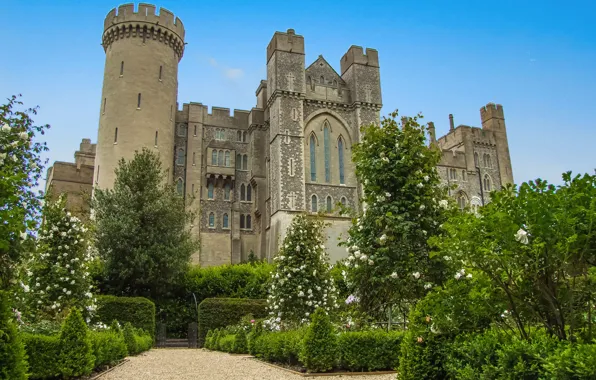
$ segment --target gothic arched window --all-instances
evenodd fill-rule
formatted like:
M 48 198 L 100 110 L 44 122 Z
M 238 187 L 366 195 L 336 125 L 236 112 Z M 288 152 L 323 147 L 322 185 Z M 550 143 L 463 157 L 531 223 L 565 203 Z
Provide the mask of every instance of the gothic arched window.
M 224 164 L 224 154 L 223 150 L 219 150 L 218 155 L 218 166 L 223 166 Z
M 184 165 L 184 149 L 180 148 L 178 151 L 177 160 L 177 165 L 181 165 L 180 166 Z
M 248 157 L 249 156 L 245 155 L 244 154 L 242 164 L 242 168 L 243 170 L 247 170 L 248 164 Z
M 327 196 L 326 201 L 326 208 L 327 212 L 331 212 L 332 210 L 332 200 L 331 196 Z
M 214 199 L 214 186 L 213 182 L 210 181 L 208 185 L 208 199 Z
M 214 214 L 212 211 L 209 215 L 209 221 L 208 219 L 209 227 L 212 228 L 215 226 Z
M 230 151 L 225 151 L 225 155 L 224 164 L 227 168 L 228 167 L 230 166 Z
M 242 140 L 243 142 L 247 142 L 247 133 L 248 132 L 244 131 L 242 136 Z
M 486 174 L 483 181 L 484 185 L 484 190 L 490 192 L 491 190 L 491 182 L 490 177 Z
M 340 201 L 343 206 L 346 206 L 347 205 L 347 201 L 346 197 L 341 197 L 341 200 Z
M 311 198 L 311 211 L 313 212 L 317 212 L 318 206 L 317 196 L 313 194 Z
M 339 174 L 340 184 L 344 184 L 345 183 L 344 172 L 344 146 L 343 139 L 340 137 L 338 141 L 338 152 L 339 170 Z
M 224 200 L 230 200 L 230 192 L 231 188 L 230 183 L 226 183 L 224 187 Z
M 237 131 L 237 141 L 240 142 L 242 137 L 242 133 L 241 131 Z
M 229 221 L 228 214 L 226 213 L 223 214 L 222 224 L 222 228 L 229 228 Z
M 475 153 L 474 154 L 474 159 L 475 167 L 479 167 L 479 156 L 477 152 Z
M 251 215 L 246 215 L 246 229 L 251 229 Z
M 310 143 L 309 141 L 310 149 L 310 165 L 311 177 L 311 181 L 316 182 L 316 141 L 314 133 L 310 135 Z
M 244 196 L 246 195 L 245 192 L 245 185 L 243 184 L 241 184 L 240 191 L 240 199 L 241 201 L 245 201 L 246 197 Z
M 241 169 L 241 165 L 242 157 L 240 154 L 237 154 L 236 157 L 236 169 L 239 170 Z
M 182 179 L 180 177 L 177 181 L 177 186 L 176 186 L 178 194 L 181 195 L 183 195 L 184 189 L 184 184 Z
M 330 148 L 329 144 L 330 136 L 330 129 L 327 123 L 325 123 L 324 130 L 324 149 L 325 171 L 325 180 L 328 184 L 331 180 L 330 169 Z
M 462 192 L 460 192 L 457 197 L 457 199 L 458 207 L 461 209 L 459 210 L 464 210 L 467 204 L 467 199 L 466 195 Z
M 240 216 L 240 228 L 243 229 L 245 228 L 245 217 L 242 213 Z
M 211 159 L 212 165 L 217 165 L 217 150 L 213 150 L 212 153 L 212 161 Z
M 248 184 L 246 190 L 246 201 L 251 201 L 252 196 L 251 191 L 252 193 L 252 189 L 250 184 Z

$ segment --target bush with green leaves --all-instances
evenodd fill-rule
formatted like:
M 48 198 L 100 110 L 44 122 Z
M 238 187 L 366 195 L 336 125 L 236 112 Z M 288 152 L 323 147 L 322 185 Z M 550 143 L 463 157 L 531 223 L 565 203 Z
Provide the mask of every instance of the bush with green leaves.
M 124 339 L 124 335 L 120 332 L 110 329 L 102 331 L 90 331 L 93 349 L 93 353 L 95 357 L 94 367 L 97 368 L 101 366 L 113 364 L 126 357 L 128 353 L 127 347 Z
M 0 290 L 0 363 L 3 363 L 0 367 L 0 379 L 15 380 L 27 379 L 27 372 L 28 368 L 25 348 L 15 322 L 15 317 L 12 312 L 10 306 L 10 300 L 7 293 Z
M 328 314 L 324 309 L 318 308 L 311 317 L 311 323 L 308 328 L 304 337 L 302 348 L 300 354 L 300 360 L 309 372 L 326 372 L 332 369 L 336 365 L 337 351 L 337 336 L 332 325 Z
M 255 320 L 255 321 L 252 325 L 247 337 L 248 345 L 248 350 L 249 354 L 254 355 L 256 355 L 256 351 L 255 344 L 259 336 L 262 335 L 264 331 L 263 326 L 263 321 L 261 320 Z
M 25 345 L 29 367 L 29 379 L 49 379 L 56 378 L 62 375 L 60 359 L 61 348 L 59 335 L 50 336 L 37 334 L 23 333 L 22 336 Z
M 205 339 L 208 331 L 238 324 L 246 314 L 250 314 L 256 317 L 264 317 L 266 314 L 266 300 L 249 299 L 213 298 L 203 300 L 199 306 L 198 333 L 198 341 L 199 347 L 204 347 Z
M 430 257 L 431 250 L 427 242 L 429 238 L 440 233 L 439 227 L 446 218 L 446 212 L 450 204 L 436 168 L 441 156 L 440 150 L 426 144 L 425 127 L 419 124 L 422 115 L 411 118 L 403 118 L 401 124 L 396 119 L 398 115 L 397 111 L 382 120 L 380 125 L 374 124 L 361 127 L 362 142 L 354 146 L 352 155 L 358 179 L 363 185 L 363 211 L 350 227 L 348 239 L 344 242 L 349 255 L 345 263 L 348 268 L 347 282 L 353 294 L 347 302 L 357 301 L 362 310 L 378 318 L 385 318 L 390 309 L 396 309 L 400 315 L 407 314 L 410 307 L 435 285 L 442 283 L 444 276 L 443 262 Z
M 300 354 L 302 347 L 302 343 L 305 333 L 305 328 L 301 328 L 296 330 L 269 332 L 264 332 L 253 338 L 251 354 L 266 361 L 291 365 L 301 364 L 300 359 Z
M 596 379 L 596 344 L 581 344 L 574 343 L 570 344 L 561 344 L 559 348 L 547 358 L 544 365 L 545 371 L 550 379 L 571 380 L 581 380 Z
M 241 328 L 242 329 L 238 329 L 237 333 L 235 335 L 234 342 L 232 350 L 232 352 L 240 354 L 248 353 L 248 350 L 247 335 L 245 330 Z
M 82 311 L 84 317 L 89 318 L 95 309 L 95 298 L 92 292 L 92 287 L 88 265 L 94 259 L 88 245 L 88 232 L 81 220 L 66 210 L 66 197 L 63 193 L 56 201 L 46 201 L 43 209 L 44 223 L 39 233 L 38 248 L 27 263 L 26 278 L 23 286 L 28 306 L 27 314 L 33 321 L 58 319 L 66 310 L 75 307 Z
M 59 358 L 61 373 L 66 377 L 76 377 L 90 374 L 94 367 L 95 359 L 91 341 L 89 331 L 80 311 L 73 307 L 65 320 L 62 327 L 59 340 L 60 348 L 60 354 Z
M 393 370 L 398 368 L 399 362 L 400 345 L 403 337 L 403 332 L 399 331 L 394 331 L 388 332 L 381 330 L 375 330 L 371 331 L 344 332 L 339 335 L 338 340 L 338 350 L 339 366 L 350 371 L 366 371 Z
M 328 311 L 334 310 L 338 307 L 337 302 L 336 288 L 330 274 L 329 258 L 324 245 L 323 232 L 325 225 L 322 221 L 303 214 L 299 214 L 293 218 L 278 254 L 274 259 L 275 263 L 269 287 L 270 293 L 267 300 L 268 302 L 269 318 L 266 322 L 271 328 L 278 329 L 282 327 L 294 326 L 307 322 L 310 316 L 318 307 Z
M 0 257 L 0 290 L 6 290 L 14 285 L 21 260 L 31 246 L 28 231 L 35 231 L 40 221 L 39 216 L 41 209 L 41 196 L 36 194 L 35 190 L 44 173 L 43 166 L 48 161 L 42 162 L 41 154 L 48 150 L 46 142 L 32 142 L 48 129 L 49 125 L 35 126 L 31 116 L 37 114 L 37 108 L 19 109 L 24 104 L 18 99 L 21 95 L 9 97 L 7 103 L 0 105 L 0 206 Z
M 142 329 L 153 336 L 155 333 L 155 328 L 156 324 L 155 319 L 156 308 L 153 302 L 143 297 L 126 297 L 106 296 L 97 296 L 97 308 L 91 323 L 96 323 L 100 322 L 107 325 L 116 321 L 121 325 L 129 323 L 136 328 Z
M 137 341 L 135 338 L 135 331 L 134 327 L 129 323 L 131 322 L 124 323 L 123 332 L 124 339 L 127 349 L 129 355 L 136 355 L 138 352 Z

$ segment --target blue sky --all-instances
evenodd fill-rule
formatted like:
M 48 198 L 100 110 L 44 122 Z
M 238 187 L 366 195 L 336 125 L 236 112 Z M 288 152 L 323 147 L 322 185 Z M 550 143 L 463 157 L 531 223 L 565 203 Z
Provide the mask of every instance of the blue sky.
M 479 108 L 488 102 L 503 103 L 516 184 L 539 177 L 558 184 L 563 171 L 592 172 L 596 166 L 596 25 L 592 19 L 596 11 L 596 1 L 517 0 L 500 2 L 409 0 L 389 2 L 369 1 L 180 1 L 166 0 L 156 4 L 169 9 L 182 19 L 186 30 L 186 50 L 179 69 L 179 104 L 194 101 L 208 105 L 248 110 L 255 105 L 255 92 L 260 80 L 266 78 L 266 47 L 274 32 L 293 28 L 305 38 L 307 66 L 321 53 L 338 72 L 340 58 L 351 45 L 376 48 L 379 52 L 384 115 L 397 108 L 402 115 L 425 114 L 425 121 L 434 121 L 439 136 L 448 130 L 448 113 L 454 114 L 455 124 L 480 126 Z M 35 121 L 53 126 L 46 137 L 50 148 L 49 161 L 70 161 L 82 138 L 88 137 L 96 142 L 105 55 L 100 45 L 104 16 L 119 3 L 104 0 L 82 1 L 2 0 L 4 19 L 0 24 L 3 46 L 0 62 L 0 98 L 22 92 L 26 106 L 40 105 Z

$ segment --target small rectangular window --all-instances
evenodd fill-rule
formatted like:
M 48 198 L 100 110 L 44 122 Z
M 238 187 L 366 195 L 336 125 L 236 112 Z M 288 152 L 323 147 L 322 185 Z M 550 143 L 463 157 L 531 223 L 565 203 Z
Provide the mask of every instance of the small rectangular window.
M 195 165 L 196 165 L 196 160 L 195 162 L 196 154 L 197 153 L 193 152 L 192 159 L 192 164 Z
M 192 193 L 194 196 L 195 189 L 195 185 L 193 184 L 192 183 L 191 188 Z
M 99 182 L 100 168 L 99 164 L 97 167 L 97 168 L 96 185 Z
M 158 144 L 158 131 L 156 131 L 155 134 L 155 140 L 154 144 L 156 148 Z
M 162 68 L 164 67 L 160 66 L 159 71 L 159 79 L 161 82 L 162 78 Z
M 197 136 L 197 125 L 194 125 L 194 136 Z
M 106 105 L 107 98 L 104 98 L 103 105 L 103 112 L 105 115 Z
M 120 72 L 120 77 L 124 76 L 123 75 L 124 65 L 124 61 L 121 61 Z
M 118 136 L 118 128 L 115 128 L 114 140 L 114 144 L 117 144 Z
M 141 107 L 141 93 L 138 93 L 137 105 L 137 109 L 140 109 Z

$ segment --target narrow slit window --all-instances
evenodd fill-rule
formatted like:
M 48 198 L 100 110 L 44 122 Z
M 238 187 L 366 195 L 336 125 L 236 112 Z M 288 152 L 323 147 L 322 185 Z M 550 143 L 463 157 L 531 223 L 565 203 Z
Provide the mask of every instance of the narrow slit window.
M 327 196 L 326 201 L 326 208 L 328 213 L 332 211 L 332 200 L 331 196 Z
M 215 225 L 214 217 L 214 213 L 210 213 L 209 216 L 209 227 L 213 228 Z
M 118 128 L 115 128 L 114 139 L 114 144 L 116 144 L 118 139 Z
M 289 160 L 289 175 L 293 177 L 294 175 L 294 161 L 291 157 Z
M 240 215 L 240 228 L 243 229 L 245 228 L 245 217 L 244 215 Z
M 240 199 L 241 201 L 245 201 L 246 199 L 246 189 L 244 184 L 241 184 L 240 191 Z
M 213 182 L 209 182 L 208 187 L 208 199 L 214 199 L 214 186 Z
M 325 180 L 328 184 L 331 181 L 330 164 L 330 129 L 328 125 L 327 124 L 324 128 L 324 150 L 325 172 Z
M 250 201 L 249 202 L 252 200 L 252 188 L 250 184 L 248 184 L 246 190 L 246 201 Z
M 158 131 L 156 131 L 155 134 L 155 139 L 154 144 L 157 148 L 158 142 Z
M 224 189 L 224 200 L 230 200 L 230 189 L 231 187 L 229 183 L 226 183 Z
M 311 200 L 311 211 L 313 212 L 317 212 L 317 199 L 316 195 L 312 195 Z
M 236 157 L 236 169 L 240 170 L 241 169 L 241 165 L 242 157 L 240 154 L 237 154 Z
M 316 153 L 315 148 L 316 140 L 314 134 L 312 134 L 310 138 L 310 162 L 311 176 L 311 180 L 312 182 L 316 182 Z
M 225 151 L 224 162 L 225 167 L 229 167 L 231 166 L 230 161 L 230 151 Z
M 177 182 L 177 191 L 179 195 L 183 195 L 184 189 L 184 184 L 182 179 L 180 177 Z
M 246 229 L 251 229 L 251 215 L 246 215 Z
M 104 98 L 103 105 L 103 112 L 104 114 L 106 110 L 106 106 L 107 98 Z
M 137 106 L 138 109 L 142 108 L 141 107 L 141 100 L 142 96 L 141 93 L 138 93 Z
M 173 105 L 171 105 L 170 112 L 170 120 L 172 120 L 173 112 Z
M 218 165 L 217 164 L 218 157 L 217 150 L 213 150 L 212 153 L 212 165 L 214 166 Z
M 163 66 L 160 65 L 159 72 L 159 78 L 160 82 L 162 80 L 162 76 Z
M 345 184 L 344 165 L 344 147 L 343 140 L 341 137 L 338 141 L 338 152 L 339 170 L 340 184 Z
M 248 162 L 248 156 L 246 155 L 243 156 L 242 168 L 243 170 L 247 170 Z
M 196 154 L 197 153 L 193 152 L 192 157 L 192 164 L 195 165 L 196 165 Z
M 224 154 L 223 150 L 219 150 L 218 155 L 218 166 L 224 166 Z
M 120 70 L 120 77 L 124 76 L 123 75 L 124 67 L 124 61 L 121 61 Z

